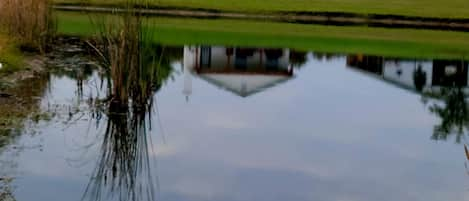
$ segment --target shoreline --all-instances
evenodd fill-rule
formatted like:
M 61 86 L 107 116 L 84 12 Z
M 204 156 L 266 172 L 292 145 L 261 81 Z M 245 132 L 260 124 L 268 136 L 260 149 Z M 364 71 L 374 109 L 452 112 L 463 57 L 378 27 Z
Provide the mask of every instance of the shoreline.
M 45 56 L 37 55 L 33 55 L 24 57 L 22 67 L 12 72 L 7 73 L 0 76 L 0 84 L 5 84 L 7 85 L 6 89 L 13 87 L 19 83 L 23 82 L 27 80 L 36 78 L 41 76 L 47 73 L 48 71 L 46 63 L 47 58 Z M 0 92 L 2 91 L 2 87 L 0 87 Z
M 443 18 L 425 17 L 409 16 L 391 15 L 371 14 L 367 15 L 351 13 L 325 12 L 283 12 L 261 13 L 239 12 L 226 11 L 210 9 L 200 9 L 176 7 L 166 7 L 155 6 L 147 8 L 136 7 L 138 13 L 147 16 L 184 17 L 214 19 L 232 19 L 282 22 L 300 24 L 316 24 L 342 26 L 364 26 L 375 27 L 398 28 L 407 28 L 469 32 L 469 19 L 461 18 Z M 53 4 L 54 10 L 64 11 L 106 13 L 118 14 L 128 12 L 125 8 L 119 6 L 101 5 L 71 4 L 62 4 Z

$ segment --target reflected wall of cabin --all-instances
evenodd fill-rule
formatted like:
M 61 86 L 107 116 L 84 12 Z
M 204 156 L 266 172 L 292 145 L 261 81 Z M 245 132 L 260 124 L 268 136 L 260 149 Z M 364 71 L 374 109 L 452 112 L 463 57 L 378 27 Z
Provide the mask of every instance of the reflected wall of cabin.
M 401 87 L 423 93 L 438 93 L 442 87 L 457 87 L 462 88 L 465 93 L 469 93 L 468 76 L 468 61 L 448 60 L 419 60 L 397 59 L 376 56 L 350 55 L 347 58 L 347 68 L 356 69 L 382 78 L 384 80 L 398 85 Z

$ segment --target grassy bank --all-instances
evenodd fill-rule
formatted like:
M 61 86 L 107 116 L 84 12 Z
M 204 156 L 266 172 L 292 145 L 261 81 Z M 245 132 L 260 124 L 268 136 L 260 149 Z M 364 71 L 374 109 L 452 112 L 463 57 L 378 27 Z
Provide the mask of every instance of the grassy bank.
M 25 67 L 21 50 L 27 50 L 28 52 L 45 53 L 51 41 L 54 31 L 54 21 L 52 15 L 51 4 L 51 0 L 0 0 L 0 63 L 2 63 L 2 67 L 0 70 L 1 75 L 23 69 Z
M 261 0 L 149 0 L 151 6 L 175 7 L 199 9 L 212 9 L 224 11 L 251 12 L 262 12 L 266 13 L 292 11 L 295 12 L 340 12 L 362 14 L 376 14 L 391 15 L 414 16 L 427 17 L 450 18 L 469 18 L 469 3 L 465 0 L 389 0 L 385 1 L 379 0 L 267 0 L 269 1 Z M 78 4 L 83 3 L 105 5 L 118 5 L 123 4 L 126 0 L 54 0 L 55 3 L 71 3 Z
M 284 47 L 306 50 L 341 53 L 357 53 L 412 58 L 469 58 L 469 33 L 410 29 L 395 29 L 360 27 L 347 27 L 312 25 L 305 25 L 268 22 L 229 20 L 224 19 L 216 20 L 202 19 L 152 18 L 149 23 L 155 34 L 152 39 L 156 42 L 179 45 L 190 44 L 224 45 L 241 46 Z M 58 16 L 58 27 L 61 34 L 88 36 L 94 34 L 94 29 L 89 20 L 89 16 L 80 13 L 60 12 Z
M 0 63 L 2 63 L 2 67 L 0 70 L 0 75 L 11 72 L 16 70 L 21 66 L 23 62 L 23 58 L 22 54 L 19 49 L 15 40 L 5 34 L 0 33 Z
M 46 51 L 49 40 L 52 37 L 54 29 L 54 21 L 52 15 L 52 11 L 50 7 L 52 1 L 48 0 L 2 0 L 0 3 L 0 22 L 1 30 L 13 38 L 24 47 L 28 46 L 28 49 L 35 50 L 42 53 Z

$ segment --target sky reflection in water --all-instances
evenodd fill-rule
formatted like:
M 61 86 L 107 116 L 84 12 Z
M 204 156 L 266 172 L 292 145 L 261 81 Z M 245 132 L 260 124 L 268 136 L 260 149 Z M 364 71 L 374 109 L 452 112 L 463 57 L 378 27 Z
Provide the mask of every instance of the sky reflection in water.
M 451 135 L 447 141 L 430 140 L 435 127 L 442 120 L 429 110 L 429 105 L 437 100 L 423 98 L 409 78 L 419 64 L 433 72 L 431 61 L 405 61 L 397 65 L 395 61 L 387 60 L 377 61 L 382 68 L 369 70 L 363 62 L 369 60 L 369 66 L 378 66 L 372 60 L 378 58 L 356 55 L 327 58 L 310 53 L 305 54 L 305 63 L 291 66 L 291 50 L 285 49 L 275 50 L 263 49 L 237 48 L 233 49 L 185 46 L 184 57 L 172 62 L 173 79 L 168 79 L 155 96 L 150 138 L 151 142 L 148 152 L 155 183 L 156 200 L 172 201 L 181 200 L 193 201 L 212 200 L 238 201 L 257 200 L 433 200 L 468 200 L 469 178 L 465 173 L 463 144 L 455 144 Z M 17 166 L 11 168 L 10 174 L 15 176 L 15 195 L 18 201 L 49 200 L 80 200 L 93 172 L 100 153 L 105 123 L 98 124 L 87 114 L 72 123 L 62 124 L 64 115 L 58 115 L 55 120 L 39 127 L 40 134 L 33 136 L 25 135 L 16 143 L 23 145 L 42 145 L 42 149 L 26 149 L 19 152 L 19 158 L 12 157 Z M 78 104 L 76 81 L 67 77 L 52 75 L 49 93 L 44 96 L 43 107 Z M 99 77 L 95 72 L 86 80 L 83 91 L 84 99 L 97 92 L 91 83 L 99 83 Z M 434 74 L 428 75 L 422 91 L 437 93 L 429 80 Z M 398 73 L 400 68 L 402 80 L 396 79 L 390 71 Z M 87 105 L 80 102 L 82 109 Z

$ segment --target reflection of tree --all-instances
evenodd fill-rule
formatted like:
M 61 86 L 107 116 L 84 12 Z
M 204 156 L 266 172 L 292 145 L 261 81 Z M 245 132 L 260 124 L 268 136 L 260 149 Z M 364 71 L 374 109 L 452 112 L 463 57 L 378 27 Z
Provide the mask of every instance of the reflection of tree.
M 307 60 L 306 56 L 307 52 L 294 50 L 291 50 L 290 53 L 290 63 L 291 63 L 293 67 L 298 68 L 302 67 Z
M 427 77 L 426 73 L 422 70 L 422 66 L 420 64 L 415 70 L 413 74 L 414 85 L 417 91 L 421 92 L 423 89 L 423 88 L 425 85 Z
M 448 136 L 455 135 L 456 137 L 456 142 L 459 143 L 464 136 L 464 133 L 469 130 L 469 114 L 468 105 L 466 101 L 464 93 L 462 89 L 458 87 L 452 88 L 442 88 L 439 94 L 436 95 L 428 94 L 429 96 L 443 100 L 445 104 L 440 104 L 436 103 L 432 104 L 429 108 L 431 112 L 437 115 L 441 120 L 440 124 L 435 126 L 433 134 L 431 139 L 438 140 L 447 140 Z

